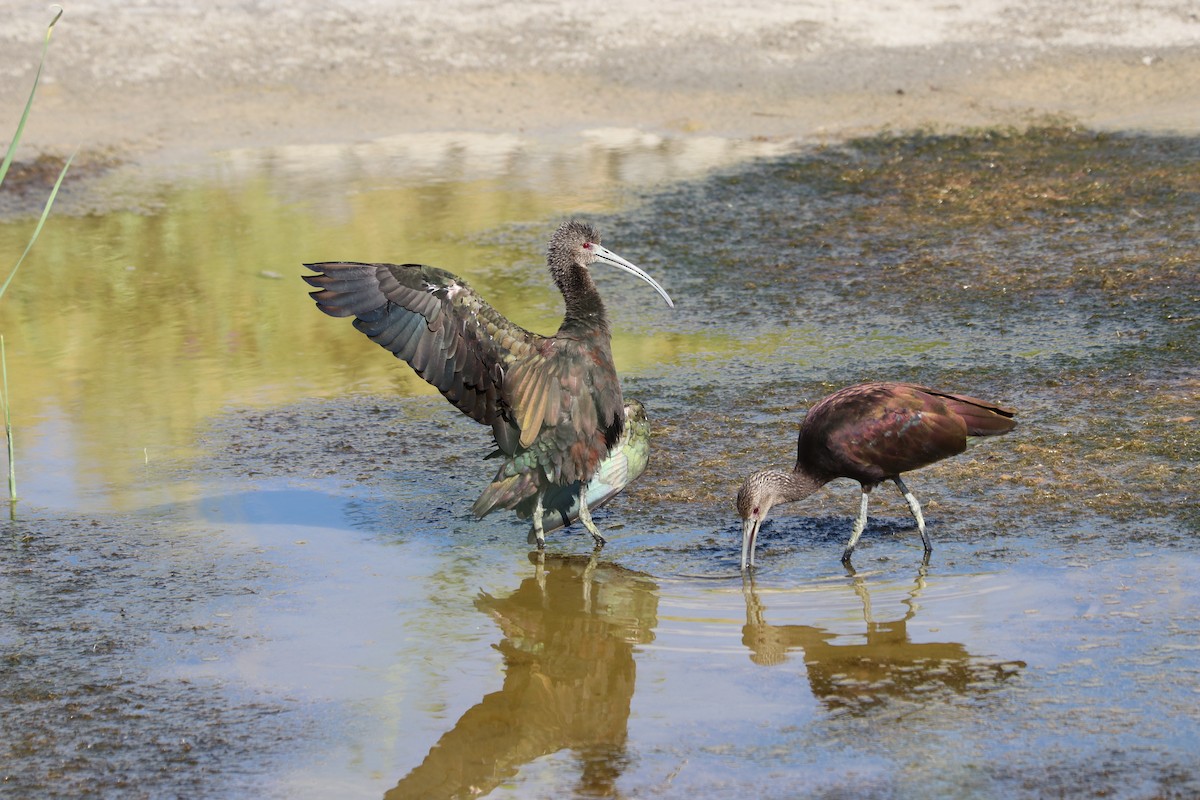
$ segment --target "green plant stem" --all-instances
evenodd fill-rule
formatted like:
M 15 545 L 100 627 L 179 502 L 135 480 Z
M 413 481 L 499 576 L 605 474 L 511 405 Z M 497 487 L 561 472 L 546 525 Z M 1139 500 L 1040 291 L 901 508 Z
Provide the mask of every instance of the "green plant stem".
M 26 247 L 5 281 L 0 287 L 0 298 L 2 298 L 12 280 L 40 234 L 47 219 L 64 178 L 76 154 L 74 152 L 67 160 L 62 169 L 47 200 L 42 213 Z
M 8 148 L 3 161 L 0 165 L 0 183 L 1 185 L 10 166 L 30 113 L 33 101 L 44 65 L 53 28 L 63 13 L 63 7 L 55 5 L 51 9 L 56 9 L 55 15 L 47 27 L 41 56 L 32 88 L 14 136 Z
M 29 117 L 44 65 L 53 29 L 64 12 L 61 6 L 51 6 L 56 12 L 47 27 L 41 57 L 30 93 L 15 133 L 0 164 L 0 184 L 2 184 L 12 162 Z M 8 460 L 8 483 L 11 503 L 14 508 L 17 501 L 14 440 L 10 409 L 10 395 L 7 377 L 7 368 L 4 337 L 0 334 L 0 383 L 2 387 L 0 402 L 3 411 Z M 66 161 L 47 200 L 41 215 L 25 249 L 0 288 L 0 297 L 2 297 L 39 236 L 46 221 L 67 172 L 76 154 L 74 152 Z
M 10 412 L 5 343 L 4 337 L 0 333 L 0 382 L 3 386 L 3 393 L 2 400 L 7 448 L 8 462 L 8 484 L 11 504 L 17 502 L 14 440 Z

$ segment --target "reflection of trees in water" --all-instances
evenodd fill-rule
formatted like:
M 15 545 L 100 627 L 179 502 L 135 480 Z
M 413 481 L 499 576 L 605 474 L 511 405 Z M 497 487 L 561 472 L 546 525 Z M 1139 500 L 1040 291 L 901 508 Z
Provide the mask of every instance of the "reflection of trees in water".
M 482 796 L 536 758 L 568 748 L 576 754 L 580 767 L 578 793 L 590 796 L 613 796 L 616 782 L 628 761 L 625 749 L 631 701 L 635 686 L 634 644 L 652 642 L 657 610 L 657 586 L 644 576 L 610 564 L 597 564 L 594 557 L 536 556 L 536 572 L 507 597 L 497 598 L 481 592 L 475 606 L 495 618 L 505 636 L 496 647 L 503 654 L 505 675 L 502 689 L 482 697 L 434 746 L 423 761 L 384 796 L 390 800 L 405 798 L 449 798 Z
M 977 696 L 997 688 L 1026 665 L 1021 661 L 1001 661 L 970 654 L 962 644 L 950 642 L 912 642 L 906 626 L 915 616 L 918 608 L 917 597 L 925 585 L 926 568 L 922 567 L 904 603 L 907 609 L 900 619 L 880 623 L 873 620 L 869 591 L 861 578 L 854 578 L 854 590 L 862 600 L 866 642 L 854 635 L 855 643 L 837 643 L 849 637 L 816 626 L 771 624 L 766 621 L 766 608 L 760 600 L 751 577 L 747 576 L 743 582 L 747 619 L 743 632 L 743 643 L 750 649 L 752 662 L 764 665 L 782 664 L 790 650 L 802 650 L 813 695 L 832 710 L 864 711 L 883 704 L 891 697 L 908 699 L 948 692 L 963 696 Z

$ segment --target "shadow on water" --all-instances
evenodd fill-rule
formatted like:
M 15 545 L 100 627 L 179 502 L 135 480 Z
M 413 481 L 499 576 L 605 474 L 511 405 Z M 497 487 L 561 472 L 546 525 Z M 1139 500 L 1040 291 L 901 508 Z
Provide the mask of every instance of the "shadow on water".
M 0 548 L 0 776 L 14 795 L 255 796 L 724 797 L 1162 797 L 1196 795 L 1200 684 L 1196 464 L 1200 459 L 1199 145 L 1195 139 L 1104 135 L 1057 128 L 866 139 L 720 167 L 708 178 L 677 172 L 680 153 L 659 141 L 559 158 L 494 143 L 438 143 L 435 155 L 239 154 L 212 180 L 165 188 L 139 208 L 57 219 L 0 308 L 8 352 L 24 498 Z M 614 352 L 627 394 L 646 403 L 654 438 L 648 472 L 601 511 L 612 542 L 593 563 L 587 537 L 571 529 L 552 536 L 542 565 L 528 563 L 524 525 L 508 514 L 473 520 L 468 509 L 491 475 L 489 436 L 348 326 L 314 312 L 298 264 L 320 258 L 426 260 L 459 272 L 496 305 L 536 331 L 554 328 L 560 309 L 539 257 L 559 214 L 576 210 L 598 223 L 611 247 L 658 276 L 679 303 L 671 313 L 619 276 L 596 276 L 614 317 Z M 902 500 L 881 492 L 849 577 L 838 561 L 854 509 L 855 488 L 844 480 L 768 521 L 753 581 L 742 583 L 732 497 L 743 476 L 768 464 L 790 465 L 803 410 L 833 389 L 865 378 L 918 381 L 1015 405 L 1019 429 L 909 477 L 928 518 L 934 551 L 927 569 Z M 654 162 L 670 181 L 648 188 L 630 178 Z M 0 225 L 0 252 L 24 238 L 20 220 Z M 599 188 L 575 204 L 579 174 Z

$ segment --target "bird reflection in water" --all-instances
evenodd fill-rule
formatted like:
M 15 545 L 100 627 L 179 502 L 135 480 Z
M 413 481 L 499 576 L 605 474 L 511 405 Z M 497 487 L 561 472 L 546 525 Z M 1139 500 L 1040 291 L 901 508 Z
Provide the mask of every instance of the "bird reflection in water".
M 548 555 L 534 552 L 535 573 L 510 594 L 499 598 L 481 592 L 476 607 L 493 618 L 501 628 L 504 638 L 495 646 L 504 657 L 504 685 L 465 712 L 452 729 L 445 733 L 422 762 L 385 795 L 386 799 L 474 797 L 484 795 L 534 759 L 566 749 L 575 752 L 580 771 L 577 793 L 586 796 L 614 796 L 615 783 L 627 763 L 626 746 L 628 721 L 635 684 L 634 645 L 652 642 L 657 621 L 657 585 L 644 575 L 591 558 Z
M 963 644 L 951 642 L 912 642 L 907 626 L 919 609 L 917 599 L 926 582 L 927 569 L 923 564 L 904 603 L 907 611 L 898 619 L 877 623 L 872 616 L 870 592 L 861 576 L 853 576 L 853 589 L 862 601 L 865 625 L 865 642 L 858 636 L 849 637 L 818 626 L 772 624 L 766 621 L 766 609 L 757 592 L 753 577 L 747 574 L 743 579 L 746 614 L 742 643 L 750 649 L 752 662 L 769 667 L 784 662 L 789 651 L 801 650 L 813 695 L 829 709 L 861 712 L 884 704 L 891 699 L 911 700 L 915 697 L 934 697 L 947 692 L 960 696 L 981 695 L 997 688 L 1026 666 L 1024 661 L 1003 661 L 972 655 Z M 850 638 L 854 643 L 841 643 Z

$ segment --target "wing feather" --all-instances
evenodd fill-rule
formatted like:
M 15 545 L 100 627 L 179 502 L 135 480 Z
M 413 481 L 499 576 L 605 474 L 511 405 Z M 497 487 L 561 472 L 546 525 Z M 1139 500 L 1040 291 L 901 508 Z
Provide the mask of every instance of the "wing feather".
M 596 351 L 597 341 L 541 336 L 515 325 L 484 302 L 467 283 L 447 272 L 429 266 L 332 262 L 306 265 L 318 274 L 305 276 L 319 309 L 333 316 L 353 316 L 355 328 L 404 361 L 466 415 L 491 426 L 499 453 L 507 457 L 493 482 L 472 507 L 479 516 L 497 508 L 533 509 L 534 496 L 548 486 L 587 481 L 621 435 L 625 419 L 619 382 L 605 353 Z
M 521 432 L 519 444 L 523 448 L 528 448 L 540 434 L 552 416 L 557 417 L 557 410 L 550 406 L 557 398 L 556 390 L 559 382 L 553 362 L 539 352 L 524 359 L 510 372 L 507 387 L 512 396 L 512 405 L 518 414 L 517 422 Z
M 912 384 L 904 384 L 915 390 L 940 399 L 952 412 L 962 418 L 969 436 L 988 436 L 1006 433 L 1016 428 L 1015 409 L 966 395 L 949 393 Z
M 802 426 L 798 443 L 798 460 L 814 466 L 818 472 L 855 478 L 866 483 L 874 483 L 963 452 L 968 435 L 992 435 L 1007 432 L 1015 426 L 1014 411 L 992 403 L 905 383 L 872 383 L 847 387 L 827 397 L 811 409 Z
M 386 349 L 390 350 L 401 358 L 407 360 L 411 357 L 412 351 L 419 336 L 419 331 L 422 325 L 422 318 L 418 315 L 393 315 L 389 317 L 362 317 L 354 322 L 356 328 L 365 333 Z
M 546 406 L 548 395 L 543 386 L 532 385 L 527 393 L 528 397 L 522 409 L 519 424 L 521 431 L 520 443 L 522 447 L 529 447 L 541 431 L 542 423 L 546 413 Z
M 461 410 L 482 423 L 495 425 L 514 419 L 505 394 L 500 390 L 507 367 L 543 338 L 516 325 L 491 308 L 466 282 L 443 270 L 416 264 L 403 265 L 330 262 L 305 265 L 320 274 L 305 276 L 307 282 L 318 289 L 311 294 L 321 310 L 332 316 L 354 316 L 356 328 L 406 362 Z
M 555 375 L 555 379 L 547 381 L 545 385 L 546 400 L 544 413 L 542 417 L 543 424 L 548 427 L 556 427 L 563 418 L 563 411 L 562 380 Z

